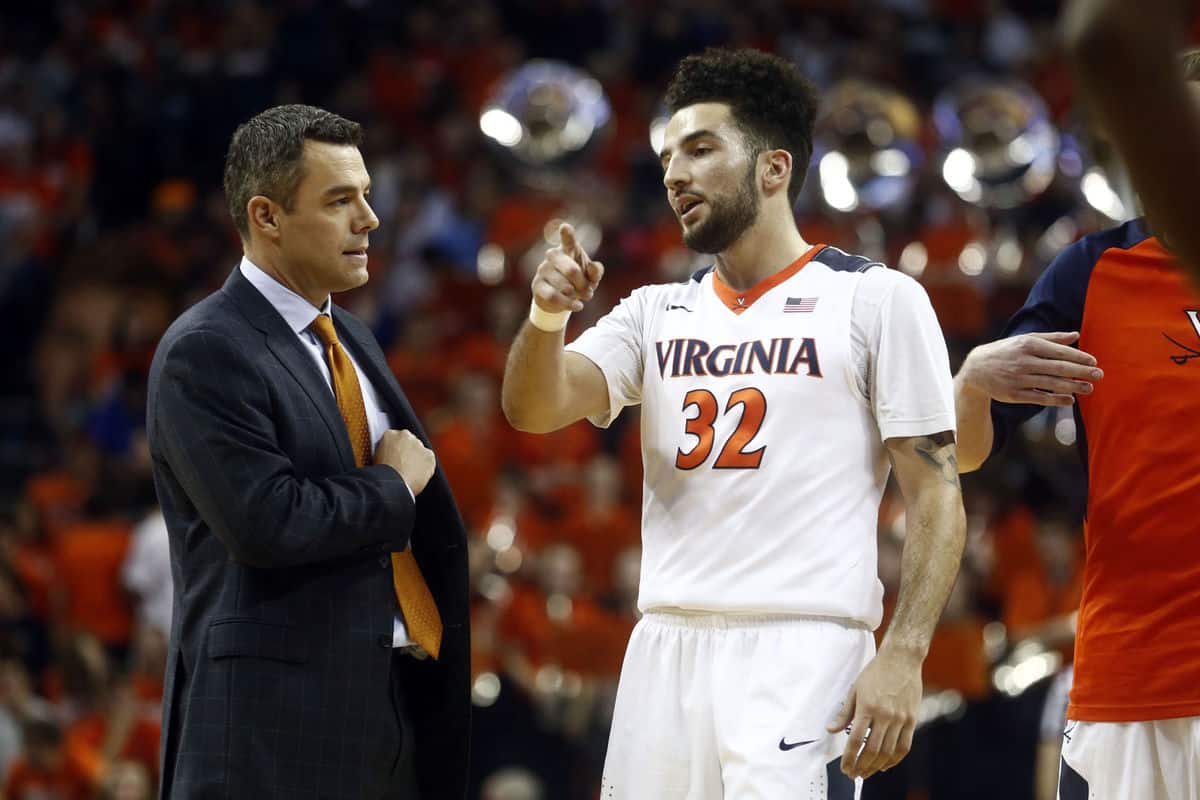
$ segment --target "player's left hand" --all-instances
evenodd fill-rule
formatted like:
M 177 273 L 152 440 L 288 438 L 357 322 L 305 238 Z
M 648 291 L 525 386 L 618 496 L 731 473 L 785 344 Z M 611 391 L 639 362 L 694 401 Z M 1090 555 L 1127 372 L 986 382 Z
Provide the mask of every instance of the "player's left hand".
M 833 734 L 850 726 L 850 737 L 841 762 L 841 771 L 853 778 L 864 778 L 897 765 L 911 749 L 918 709 L 922 694 L 921 658 L 888 647 L 885 643 L 877 655 L 863 670 L 850 690 L 843 706 L 827 729 Z

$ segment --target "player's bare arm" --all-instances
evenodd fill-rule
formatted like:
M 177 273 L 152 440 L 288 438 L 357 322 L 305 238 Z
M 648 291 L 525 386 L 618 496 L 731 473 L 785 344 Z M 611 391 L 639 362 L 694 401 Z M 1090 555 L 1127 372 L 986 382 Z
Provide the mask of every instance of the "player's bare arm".
M 560 227 L 560 244 L 547 252 L 532 281 L 533 303 L 530 320 L 524 324 L 515 339 L 507 360 L 502 387 L 502 407 L 507 420 L 517 429 L 533 433 L 544 433 L 556 430 L 585 417 L 603 412 L 608 406 L 608 389 L 602 372 L 593 362 L 580 354 L 563 351 L 566 314 L 582 309 L 592 297 L 603 275 L 603 266 L 589 258 L 577 241 L 570 225 Z
M 1195 9 L 1195 0 L 1073 0 L 1064 13 L 1064 35 L 1075 64 L 1079 89 L 1103 134 L 1112 140 L 1125 163 L 1152 226 L 1178 255 L 1195 280 L 1200 281 L 1200 228 L 1194 224 L 1193 193 L 1200 180 L 1200 107 L 1181 76 L 1176 54 L 1183 48 Z
M 991 402 L 1028 403 L 1046 406 L 1071 406 L 1077 395 L 1093 392 L 1093 382 L 1104 377 L 1095 357 L 1072 346 L 1079 338 L 1077 331 L 1023 334 L 976 347 L 968 355 L 954 380 L 957 429 L 957 456 L 959 472 L 971 472 L 981 467 L 990 454 L 993 444 Z
M 865 777 L 898 764 L 911 748 L 922 691 L 921 669 L 938 619 L 944 607 L 958 571 L 965 540 L 965 523 L 954 437 L 949 431 L 927 436 L 892 438 L 885 442 L 906 506 L 907 527 L 902 559 L 902 579 L 895 613 L 875 658 L 863 670 L 829 729 L 834 732 L 850 724 L 850 738 L 842 759 L 842 771 L 853 777 Z

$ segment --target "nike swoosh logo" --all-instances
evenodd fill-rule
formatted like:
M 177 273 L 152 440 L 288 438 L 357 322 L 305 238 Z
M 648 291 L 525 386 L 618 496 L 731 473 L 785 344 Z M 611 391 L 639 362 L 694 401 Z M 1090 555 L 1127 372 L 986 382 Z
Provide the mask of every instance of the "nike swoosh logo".
M 670 305 L 670 304 L 666 306 L 666 310 L 681 310 L 689 312 L 693 310 L 682 305 Z
M 786 752 L 799 747 L 813 743 L 818 740 L 805 740 L 792 743 L 787 743 L 782 737 L 779 743 L 779 749 Z

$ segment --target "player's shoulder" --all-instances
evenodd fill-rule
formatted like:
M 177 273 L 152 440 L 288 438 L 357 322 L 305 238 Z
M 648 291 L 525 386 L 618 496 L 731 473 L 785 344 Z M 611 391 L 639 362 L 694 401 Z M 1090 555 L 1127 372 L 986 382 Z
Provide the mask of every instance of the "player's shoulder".
M 885 294 L 894 289 L 898 284 L 911 279 L 907 275 L 889 268 L 882 262 L 857 254 L 850 253 L 831 245 L 826 245 L 813 257 L 812 262 L 820 268 L 826 269 L 831 279 L 855 283 L 858 293 Z
M 812 261 L 826 267 L 833 272 L 845 274 L 866 273 L 873 272 L 879 269 L 886 269 L 885 265 L 880 262 L 861 255 L 849 253 L 833 245 L 825 245 L 815 254 Z
M 1114 248 L 1123 249 L 1130 249 L 1134 247 L 1153 236 L 1144 218 L 1140 217 L 1130 220 L 1118 226 L 1086 235 L 1074 244 L 1093 252 L 1101 252 L 1105 250 Z
M 892 295 L 904 296 L 925 294 L 924 288 L 912 277 L 881 262 L 862 255 L 852 254 L 833 246 L 826 246 L 814 257 L 813 262 L 829 270 L 830 277 L 834 280 L 854 281 L 855 307 L 871 306 L 876 308 Z
M 1144 218 L 1135 218 L 1121 225 L 1085 235 L 1063 249 L 1049 267 L 1057 272 L 1068 271 L 1079 271 L 1086 275 L 1103 256 L 1107 252 L 1113 250 L 1130 250 L 1153 236 Z

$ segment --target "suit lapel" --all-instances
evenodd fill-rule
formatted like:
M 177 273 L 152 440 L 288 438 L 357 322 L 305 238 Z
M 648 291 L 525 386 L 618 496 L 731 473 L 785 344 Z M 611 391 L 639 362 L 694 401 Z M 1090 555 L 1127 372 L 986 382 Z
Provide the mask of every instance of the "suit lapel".
M 295 379 L 318 412 L 337 445 L 339 457 L 343 469 L 352 469 L 355 463 L 347 432 L 333 393 L 294 332 L 275 309 L 241 273 L 236 267 L 224 287 L 254 327 L 264 333 L 267 347 Z

